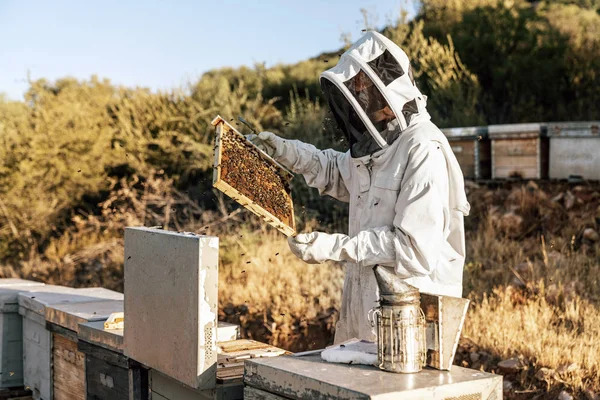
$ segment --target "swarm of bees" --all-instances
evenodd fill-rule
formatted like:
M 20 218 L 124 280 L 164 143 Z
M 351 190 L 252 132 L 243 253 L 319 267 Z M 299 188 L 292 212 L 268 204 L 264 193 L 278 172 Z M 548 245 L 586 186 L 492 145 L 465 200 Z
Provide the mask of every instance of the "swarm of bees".
M 279 174 L 277 168 L 264 160 L 257 149 L 249 143 L 240 135 L 229 133 L 222 136 L 223 148 L 221 162 L 221 176 L 223 180 L 254 202 L 282 221 L 291 221 L 293 217 L 290 203 L 286 194 L 290 192 L 289 184 L 286 179 Z

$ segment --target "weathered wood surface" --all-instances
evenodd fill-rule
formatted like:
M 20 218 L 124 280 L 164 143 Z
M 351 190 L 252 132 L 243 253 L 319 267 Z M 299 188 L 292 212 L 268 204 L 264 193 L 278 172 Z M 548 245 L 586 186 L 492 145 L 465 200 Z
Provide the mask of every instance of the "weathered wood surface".
M 145 367 L 133 360 L 129 359 L 129 368 L 128 372 L 129 376 L 129 400 L 149 400 L 149 375 L 148 371 Z
M 213 182 L 213 186 L 246 208 L 265 220 L 269 224 L 288 236 L 294 235 L 296 229 L 293 204 L 291 193 L 285 192 L 291 210 L 290 217 L 281 219 L 269 212 L 260 205 L 241 193 L 227 181 L 227 177 L 221 166 L 224 150 L 222 141 L 223 135 L 242 135 L 226 121 L 220 117 L 216 117 L 213 123 L 216 127 Z M 277 163 L 267 156 L 263 156 L 263 159 L 279 170 L 282 176 L 291 175 Z
M 103 400 L 107 399 L 122 400 L 129 400 L 129 374 L 128 369 L 105 361 L 88 353 L 86 356 L 86 371 L 85 369 L 87 398 L 89 400 Z
M 241 382 L 244 369 L 244 360 L 263 357 L 274 357 L 290 353 L 282 349 L 263 343 L 252 340 L 243 339 L 216 343 L 219 349 L 217 373 L 217 383 L 225 383 L 237 381 Z
M 74 341 L 69 340 L 58 334 L 53 333 L 53 366 L 54 364 L 53 374 L 54 400 L 86 400 L 85 385 L 85 355 L 77 350 L 77 345 Z
M 541 141 L 537 136 L 533 138 L 519 139 L 498 139 L 492 141 L 492 179 L 516 177 L 526 179 L 539 179 L 543 177 L 544 166 L 547 161 L 547 152 Z

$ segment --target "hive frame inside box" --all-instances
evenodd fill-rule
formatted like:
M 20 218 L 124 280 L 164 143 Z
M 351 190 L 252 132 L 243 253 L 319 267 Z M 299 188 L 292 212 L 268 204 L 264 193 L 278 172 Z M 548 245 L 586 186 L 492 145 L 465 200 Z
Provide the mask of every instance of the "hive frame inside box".
M 226 129 L 233 134 L 239 135 L 246 140 L 244 136 L 240 133 L 221 117 L 217 116 L 211 123 L 216 127 L 215 147 L 214 158 L 215 162 L 213 176 L 213 186 L 227 195 L 246 208 L 262 218 L 271 225 L 287 236 L 293 236 L 296 230 L 293 204 L 291 196 L 289 192 L 287 193 L 291 212 L 291 225 L 286 224 L 277 217 L 240 192 L 222 179 L 221 162 L 223 149 L 222 142 L 222 137 Z M 291 180 L 292 174 L 263 152 L 259 150 L 259 154 L 269 163 L 278 168 L 281 174 L 288 175 Z

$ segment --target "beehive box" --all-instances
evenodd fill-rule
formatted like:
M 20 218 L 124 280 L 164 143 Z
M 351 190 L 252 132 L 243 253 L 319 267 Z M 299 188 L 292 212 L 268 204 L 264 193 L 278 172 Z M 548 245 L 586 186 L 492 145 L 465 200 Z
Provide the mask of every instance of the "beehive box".
M 34 292 L 24 292 L 19 294 L 19 313 L 23 318 L 23 375 L 24 385 L 32 389 L 34 399 L 53 399 L 52 357 L 53 335 L 47 328 L 46 319 L 46 308 L 52 305 L 90 302 L 106 300 L 123 299 L 122 294 L 101 288 L 95 288 L 77 289 L 65 287 L 47 285 Z
M 545 126 L 539 123 L 529 123 L 525 124 L 493 125 L 488 126 L 488 133 L 492 146 L 492 179 L 518 178 L 523 179 L 544 179 L 548 177 L 548 139 L 545 135 Z
M 81 302 L 53 305 L 46 308 L 46 320 L 48 330 L 52 332 L 53 348 L 52 356 L 53 368 L 52 380 L 53 384 L 53 395 L 56 400 L 82 400 L 86 399 L 86 388 L 85 355 L 78 348 L 78 332 L 80 323 L 92 321 L 105 321 L 113 312 L 123 312 L 123 300 L 104 300 L 106 301 Z
M 491 176 L 491 145 L 489 140 L 487 127 L 460 127 L 458 128 L 452 128 L 442 129 L 449 142 L 454 153 L 460 165 L 464 177 L 470 179 L 489 179 Z
M 92 322 L 80 323 L 79 328 L 77 348 L 81 352 L 85 354 L 85 374 L 87 399 L 99 400 L 104 399 L 127 400 L 148 400 L 148 372 L 144 367 L 134 361 L 127 358 L 123 353 L 123 330 L 118 329 L 112 330 L 105 329 L 103 320 Z
M 214 237 L 147 228 L 125 228 L 125 266 L 124 270 L 125 306 L 125 329 L 124 333 L 125 355 L 152 369 L 156 370 L 195 389 L 215 389 L 216 360 L 218 271 L 218 238 Z
M 29 281 L 11 279 L 11 284 L 0 278 L 0 388 L 5 388 L 23 386 L 22 323 L 22 318 L 18 312 L 18 293 L 25 291 L 30 291 L 43 286 L 45 284 Z M 21 284 L 16 286 L 17 281 Z
M 241 339 L 218 343 L 218 363 L 216 375 L 216 384 L 214 389 L 201 391 L 195 390 L 167 376 L 156 371 L 150 370 L 150 383 L 152 399 L 169 400 L 196 400 L 203 399 L 226 400 L 243 400 L 243 383 L 244 361 L 264 357 L 275 357 L 289 353 L 282 349 L 252 340 Z
M 443 371 L 426 368 L 415 374 L 398 374 L 380 370 L 373 366 L 330 363 L 323 361 L 319 354 L 300 357 L 282 357 L 250 359 L 245 362 L 244 383 L 244 400 L 326 399 L 343 399 L 368 400 L 372 399 L 437 400 L 463 399 L 468 400 L 502 400 L 502 376 L 456 366 L 450 371 Z
M 550 158 L 549 177 L 552 179 L 566 179 L 572 176 L 576 176 L 590 180 L 600 180 L 600 121 L 591 121 L 589 122 L 576 122 L 554 123 L 548 124 L 548 133 L 550 144 Z
M 219 116 L 211 123 L 216 127 L 213 186 L 224 193 L 243 206 L 289 237 L 295 233 L 295 219 L 290 184 L 292 174 L 251 143 L 240 133 L 222 118 Z

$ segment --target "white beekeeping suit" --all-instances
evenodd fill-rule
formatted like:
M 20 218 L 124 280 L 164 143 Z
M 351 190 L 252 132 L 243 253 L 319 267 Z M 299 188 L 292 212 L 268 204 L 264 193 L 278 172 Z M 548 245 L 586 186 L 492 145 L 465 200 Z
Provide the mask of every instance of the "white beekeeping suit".
M 347 261 L 340 318 L 336 330 L 335 343 L 355 337 L 374 341 L 377 337 L 368 320 L 368 312 L 377 305 L 378 290 L 372 267 L 377 264 L 388 267 L 401 277 L 424 292 L 461 297 L 465 251 L 463 218 L 469 211 L 461 170 L 445 137 L 431 121 L 426 109 L 426 99 L 415 86 L 407 55 L 395 44 L 377 32 L 369 32 L 342 55 L 337 65 L 321 74 L 320 83 L 339 128 L 344 132 L 350 144 L 350 150 L 344 154 L 330 149 L 322 151 L 309 144 L 294 140 L 284 140 L 269 132 L 263 132 L 251 139 L 281 163 L 296 173 L 302 174 L 309 185 L 318 188 L 321 193 L 349 203 L 349 235 L 317 232 L 297 235 L 289 240 L 291 250 L 299 257 L 309 263 L 320 263 L 328 260 Z

